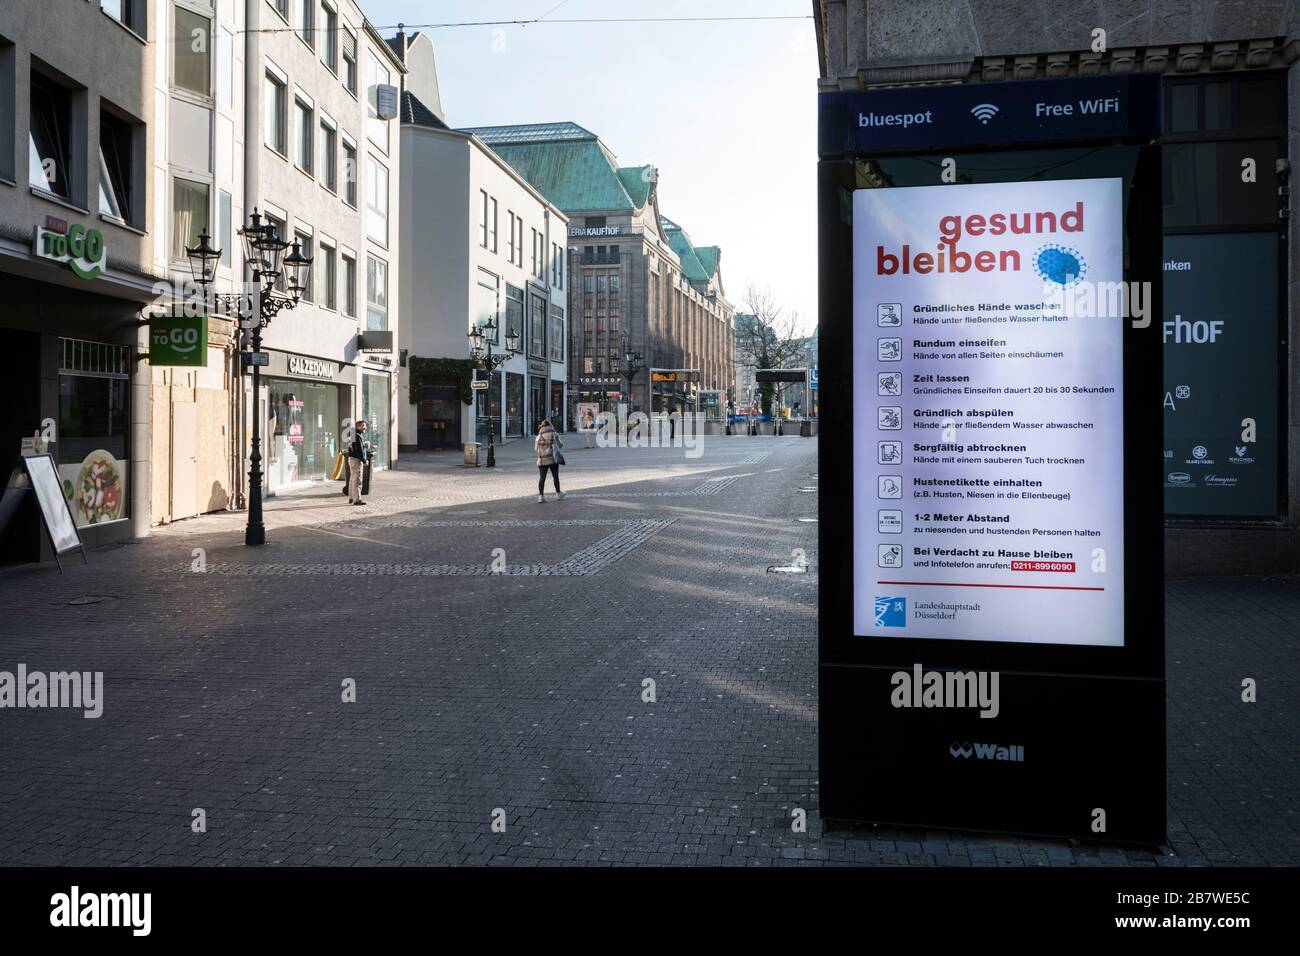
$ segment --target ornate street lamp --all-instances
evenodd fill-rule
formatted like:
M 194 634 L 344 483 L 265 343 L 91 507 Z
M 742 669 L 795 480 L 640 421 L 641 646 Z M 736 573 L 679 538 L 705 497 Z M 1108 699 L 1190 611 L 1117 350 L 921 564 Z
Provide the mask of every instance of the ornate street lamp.
M 510 358 L 510 353 L 519 351 L 520 337 L 516 329 L 510 328 L 506 334 L 507 353 L 493 354 L 493 344 L 499 324 L 494 319 L 476 325 L 468 332 L 471 348 L 471 360 L 475 368 L 488 371 L 489 393 L 498 367 Z M 495 467 L 494 430 L 494 415 L 488 414 L 488 446 L 486 467 Z
M 262 331 L 281 310 L 296 307 L 308 283 L 312 258 L 304 256 L 296 240 L 288 257 L 283 257 L 290 244 L 281 239 L 272 223 L 264 222 L 255 208 L 247 225 L 237 231 L 245 246 L 245 259 L 251 270 L 254 289 L 248 293 L 218 294 L 211 291 L 216 262 L 221 252 L 212 248 L 206 229 L 201 232 L 198 246 L 186 249 L 194 278 L 201 286 L 212 307 L 240 317 L 242 357 L 244 344 L 251 346 L 253 409 L 249 480 L 248 518 L 245 539 L 246 546 L 259 546 L 265 543 L 262 503 L 260 368 L 256 357 L 260 352 Z M 276 291 L 275 287 L 286 268 L 288 272 L 288 294 Z

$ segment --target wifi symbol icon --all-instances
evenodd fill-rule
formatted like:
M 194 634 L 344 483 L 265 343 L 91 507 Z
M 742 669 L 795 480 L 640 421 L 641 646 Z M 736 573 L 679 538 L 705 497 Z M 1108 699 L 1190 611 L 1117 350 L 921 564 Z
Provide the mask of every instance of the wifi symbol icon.
M 971 114 L 981 121 L 982 125 L 987 125 L 990 119 L 994 117 L 999 111 L 997 105 L 986 103 L 975 105 L 970 111 Z

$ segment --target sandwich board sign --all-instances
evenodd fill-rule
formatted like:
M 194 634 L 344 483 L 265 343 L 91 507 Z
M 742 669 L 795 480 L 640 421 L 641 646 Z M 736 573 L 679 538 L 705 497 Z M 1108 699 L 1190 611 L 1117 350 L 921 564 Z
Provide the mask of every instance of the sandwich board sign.
M 62 486 L 53 458 L 49 455 L 35 455 L 21 459 L 37 499 L 48 535 L 61 571 L 62 567 L 59 555 L 79 549 L 85 562 L 84 546 L 79 536 L 69 504 L 63 493 Z

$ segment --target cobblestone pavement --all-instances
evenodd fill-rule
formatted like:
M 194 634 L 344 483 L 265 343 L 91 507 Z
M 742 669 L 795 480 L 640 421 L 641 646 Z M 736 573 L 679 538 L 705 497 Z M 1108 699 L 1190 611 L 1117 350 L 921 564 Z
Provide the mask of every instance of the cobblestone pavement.
M 1300 586 L 1295 580 L 1240 579 L 1169 583 L 1169 846 L 1159 852 L 879 827 L 824 832 L 818 813 L 816 661 L 816 494 L 816 443 L 808 438 L 711 438 L 698 459 L 678 449 L 569 449 L 565 499 L 536 502 L 536 473 L 523 442 L 501 448 L 499 469 L 464 469 L 450 456 L 410 456 L 399 471 L 377 474 L 368 507 L 349 507 L 333 485 L 269 501 L 265 549 L 242 547 L 242 515 L 218 515 L 177 523 L 141 542 L 91 555 L 89 567 L 17 569 L 0 574 L 0 669 L 104 671 L 104 716 L 90 721 L 73 709 L 0 711 L 0 864 L 687 864 L 1146 865 L 1299 863 L 1296 663 Z M 811 574 L 768 574 L 768 566 L 789 564 L 796 548 L 809 556 Z M 1237 688 L 1248 675 L 1260 680 L 1260 703 L 1242 705 Z M 791 833 L 791 809 L 808 809 L 808 833 Z M 191 832 L 194 809 L 206 813 L 207 833 Z M 355 681 L 356 703 L 341 701 L 347 680 Z M 655 681 L 655 702 L 642 702 L 645 680 Z M 499 807 L 506 832 L 490 827 Z

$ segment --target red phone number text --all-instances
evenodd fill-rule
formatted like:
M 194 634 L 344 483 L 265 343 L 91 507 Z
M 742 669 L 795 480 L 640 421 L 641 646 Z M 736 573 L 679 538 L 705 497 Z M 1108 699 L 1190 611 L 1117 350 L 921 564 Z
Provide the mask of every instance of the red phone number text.
M 1076 562 L 1050 561 L 1030 561 L 1018 560 L 1011 562 L 1011 570 L 1016 571 L 1049 572 L 1074 572 L 1076 568 Z

